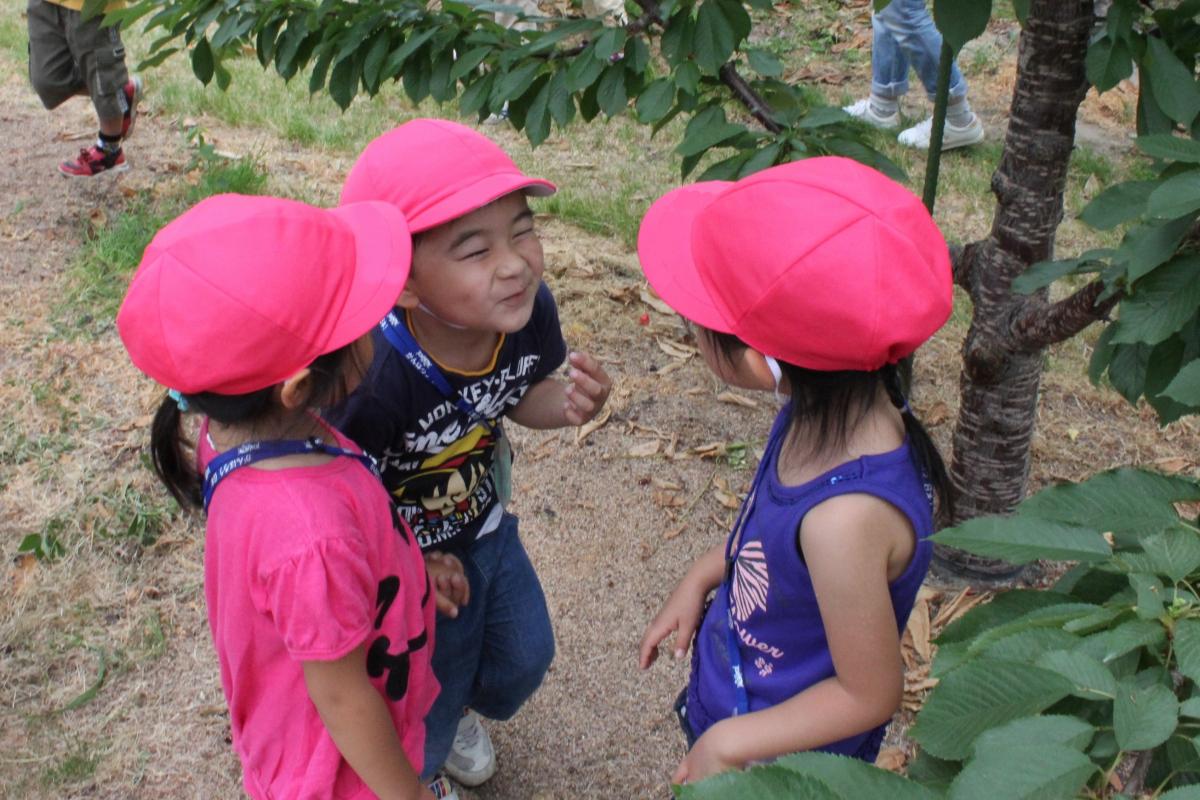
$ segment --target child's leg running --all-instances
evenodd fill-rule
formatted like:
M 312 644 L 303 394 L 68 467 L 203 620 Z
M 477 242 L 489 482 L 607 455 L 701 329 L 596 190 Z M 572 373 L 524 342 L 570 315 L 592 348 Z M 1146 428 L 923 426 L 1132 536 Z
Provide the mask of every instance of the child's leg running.
M 120 136 L 123 131 L 125 114 L 129 109 L 129 98 L 125 92 L 129 79 L 125 61 L 125 49 L 116 26 L 103 27 L 101 15 L 86 21 L 77 16 L 73 25 L 68 25 L 67 36 L 98 117 L 101 132 L 109 136 Z
M 489 587 L 483 649 L 470 706 L 486 717 L 501 720 L 511 718 L 541 684 L 554 656 L 555 649 L 553 632 L 541 584 L 518 535 L 516 517 L 507 514 L 499 529 L 486 538 L 496 537 L 494 553 L 497 559 Z

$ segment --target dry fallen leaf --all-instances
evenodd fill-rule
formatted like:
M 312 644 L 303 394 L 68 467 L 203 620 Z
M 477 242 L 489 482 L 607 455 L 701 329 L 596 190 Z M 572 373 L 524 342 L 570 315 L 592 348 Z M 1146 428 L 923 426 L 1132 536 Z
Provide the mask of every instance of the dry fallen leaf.
M 727 509 L 736 510 L 741 507 L 741 499 L 733 493 L 720 488 L 714 488 L 713 494 L 719 503 Z
M 664 532 L 663 537 L 664 540 L 670 540 L 677 537 L 686 529 L 686 525 L 680 525 L 682 526 Z
M 611 416 L 611 408 L 605 408 L 602 413 L 578 428 L 576 436 L 576 443 L 581 444 L 594 432 L 605 425 L 609 420 Z
M 890 747 L 881 749 L 876 759 L 875 764 L 879 768 L 894 772 L 900 772 L 906 764 L 907 759 L 903 750 L 896 747 Z
M 670 491 L 680 491 L 684 488 L 682 484 L 677 483 L 661 479 L 653 476 L 650 481 L 653 486 L 659 489 Z
M 907 631 L 911 634 L 914 648 L 923 660 L 928 663 L 932 660 L 932 648 L 930 640 L 930 620 L 928 603 L 924 599 L 918 598 L 909 616 Z
M 649 457 L 658 453 L 661 446 L 661 441 L 657 439 L 652 439 L 641 442 L 631 448 L 627 455 L 631 457 Z
M 653 500 L 656 505 L 663 508 L 675 508 L 682 507 L 685 503 L 684 499 L 674 492 L 664 491 L 656 491 L 653 495 Z
M 1187 458 L 1181 457 L 1168 457 L 1157 459 L 1153 463 L 1162 471 L 1171 474 L 1177 474 L 1189 469 L 1193 466 L 1193 462 Z
M 675 317 L 676 313 L 672 308 L 659 298 L 647 287 L 643 287 L 639 292 L 640 299 L 654 310 L 662 314 Z
M 716 458 L 725 455 L 727 451 L 726 443 L 716 442 L 711 443 L 691 448 L 690 452 L 703 458 Z
M 698 349 L 675 342 L 668 339 L 656 338 L 656 343 L 661 350 L 669 356 L 676 359 L 688 360 L 698 353 Z
M 731 391 L 724 391 L 717 395 L 716 399 L 720 402 L 750 408 L 758 408 L 758 403 L 752 399 L 735 393 Z

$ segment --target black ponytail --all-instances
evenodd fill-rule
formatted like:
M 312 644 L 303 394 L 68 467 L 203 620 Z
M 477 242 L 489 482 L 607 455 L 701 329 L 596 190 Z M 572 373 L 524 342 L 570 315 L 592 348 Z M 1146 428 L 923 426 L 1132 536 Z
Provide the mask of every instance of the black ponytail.
M 939 451 L 926 430 L 912 410 L 902 390 L 902 377 L 896 364 L 887 364 L 879 371 L 886 391 L 893 405 L 900 410 L 911 450 L 933 486 L 937 499 L 937 517 L 942 524 L 948 524 L 954 515 L 954 489 Z
M 153 470 L 166 489 L 183 508 L 202 508 L 202 478 L 196 471 L 194 445 L 183 435 L 181 405 L 168 393 L 159 406 L 152 421 L 150 451 Z M 227 395 L 210 392 L 203 392 L 181 396 L 189 411 L 194 410 L 218 422 L 229 425 L 252 425 L 275 411 L 275 386 L 240 395 Z M 344 393 L 343 365 L 351 360 L 352 345 L 319 356 L 310 366 L 313 378 L 312 389 L 306 404 L 316 407 L 338 401 Z

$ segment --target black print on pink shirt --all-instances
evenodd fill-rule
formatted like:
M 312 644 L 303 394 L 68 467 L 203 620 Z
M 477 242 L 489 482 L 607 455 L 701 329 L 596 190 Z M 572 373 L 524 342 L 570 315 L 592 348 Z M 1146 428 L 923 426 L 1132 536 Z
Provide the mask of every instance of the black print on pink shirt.
M 385 691 L 388 698 L 393 701 L 400 701 L 406 695 L 410 670 L 410 654 L 426 645 L 428 639 L 426 631 L 422 630 L 418 636 L 408 640 L 406 648 L 398 653 L 390 653 L 391 641 L 387 635 L 381 635 L 372 642 L 367 654 L 367 673 L 372 678 L 380 678 L 386 671 Z M 376 606 L 379 610 L 373 627 L 378 630 L 399 593 L 400 583 L 398 576 L 390 576 L 379 582 Z M 429 586 L 427 582 L 426 591 L 428 595 Z

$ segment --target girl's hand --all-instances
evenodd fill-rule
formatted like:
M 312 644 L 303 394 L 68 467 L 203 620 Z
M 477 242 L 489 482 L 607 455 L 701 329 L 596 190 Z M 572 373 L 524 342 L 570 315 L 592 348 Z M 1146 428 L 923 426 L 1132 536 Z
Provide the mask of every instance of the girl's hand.
M 611 391 L 612 381 L 595 358 L 585 353 L 573 352 L 568 356 L 571 367 L 568 374 L 569 382 L 565 389 L 564 417 L 569 424 L 578 426 L 586 423 L 596 416 L 605 403 Z
M 639 648 L 639 666 L 645 670 L 658 658 L 658 645 L 674 632 L 673 652 L 676 659 L 683 658 L 686 654 L 701 617 L 706 591 L 685 577 L 670 595 L 663 607 L 645 630 Z
M 460 606 L 468 605 L 470 592 L 469 582 L 466 577 L 462 563 L 456 556 L 438 551 L 432 551 L 424 554 L 426 569 L 434 588 L 438 612 L 451 618 L 457 618 Z
M 727 746 L 728 730 L 722 723 L 717 723 L 707 730 L 697 741 L 678 766 L 671 779 L 674 784 L 694 783 L 722 772 L 734 769 L 741 769 L 744 765 L 728 754 Z

